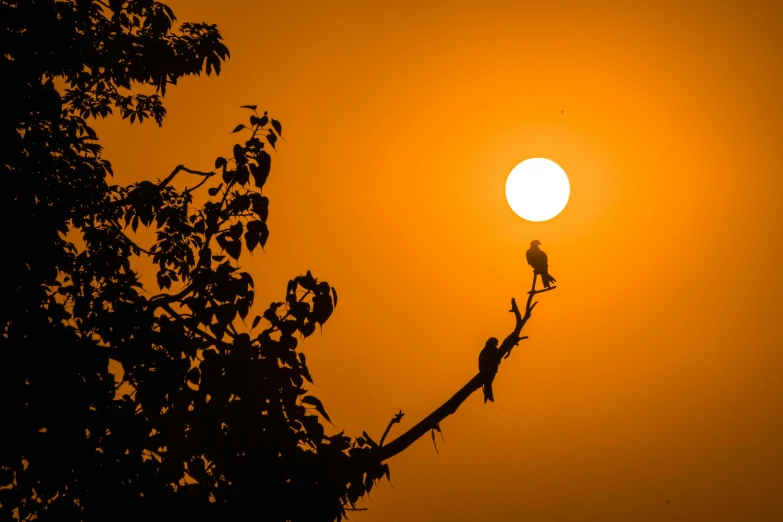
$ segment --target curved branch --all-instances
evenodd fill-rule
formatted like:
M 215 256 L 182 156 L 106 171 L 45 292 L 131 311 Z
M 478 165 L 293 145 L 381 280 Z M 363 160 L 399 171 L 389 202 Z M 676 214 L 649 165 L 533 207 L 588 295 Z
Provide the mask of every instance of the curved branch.
M 484 378 L 481 374 L 477 374 L 469 381 L 448 400 L 413 427 L 386 445 L 378 448 L 375 457 L 379 463 L 400 453 L 406 449 L 414 442 L 431 430 L 436 428 L 445 418 L 454 413 L 468 397 L 482 386 Z M 534 274 L 531 291 L 529 291 L 524 316 L 520 311 L 514 298 L 512 298 L 510 312 L 514 314 L 516 320 L 514 329 L 504 340 L 498 349 L 498 356 L 500 360 L 508 357 L 514 346 L 527 337 L 520 337 L 521 331 L 531 316 L 537 302 L 532 302 L 533 296 L 537 293 L 535 287 L 538 275 Z
M 207 179 L 215 174 L 214 172 L 207 172 L 199 171 L 185 167 L 184 165 L 180 164 L 174 170 L 170 175 L 158 184 L 158 188 L 163 188 L 167 186 L 175 177 L 180 171 L 184 171 L 191 174 L 203 176 Z
M 175 302 L 182 300 L 185 296 L 193 290 L 193 285 L 189 283 L 183 290 L 176 294 L 161 293 L 154 296 L 149 299 L 146 306 L 154 311 L 157 308 Z
M 130 243 L 133 248 L 135 248 L 149 256 L 151 256 L 154 254 L 150 251 L 142 247 L 136 243 L 128 236 L 118 226 L 117 230 L 123 237 L 126 240 Z M 127 224 L 126 227 L 127 229 Z
M 204 178 L 197 184 L 194 187 L 190 188 L 185 187 L 187 188 L 183 191 L 186 193 L 191 193 L 198 189 L 199 188 L 209 180 L 212 175 L 210 174 L 211 175 L 204 176 Z

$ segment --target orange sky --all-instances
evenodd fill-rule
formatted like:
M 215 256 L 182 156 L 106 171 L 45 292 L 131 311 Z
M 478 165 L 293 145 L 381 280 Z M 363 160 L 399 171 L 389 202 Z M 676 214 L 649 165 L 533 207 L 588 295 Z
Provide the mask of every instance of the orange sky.
M 320 396 L 337 428 L 355 436 L 366 430 L 377 439 L 394 413 L 403 409 L 405 429 L 439 405 L 476 373 L 478 353 L 488 336 L 505 337 L 514 326 L 508 299 L 523 296 L 532 275 L 523 258 L 530 239 L 541 239 L 559 288 L 543 297 L 525 331 L 530 337 L 503 365 L 494 386 L 496 403 L 484 405 L 479 392 L 442 425 L 446 442 L 438 455 L 427 437 L 390 462 L 393 488 L 385 482 L 350 520 L 365 522 L 410 520 L 566 522 L 577 521 L 783 521 L 783 337 L 780 332 L 783 121 L 783 4 L 774 1 L 716 2 L 510 2 L 275 2 L 180 0 L 170 2 L 180 20 L 218 23 L 233 56 L 221 76 L 183 81 L 167 95 L 168 118 L 162 129 L 110 119 L 97 126 L 119 182 L 163 178 L 179 163 L 208 170 L 218 155 L 228 154 L 236 136 L 227 133 L 248 114 L 236 106 L 256 102 L 284 125 L 269 184 L 271 236 L 265 253 L 242 261 L 256 277 L 259 307 L 282 298 L 287 280 L 309 269 L 338 288 L 339 306 L 320 336 L 308 338 L 304 347 Z M 529 223 L 516 216 L 505 203 L 504 184 L 510 168 L 527 157 L 546 157 L 559 163 L 571 177 L 571 200 L 561 215 L 546 223 Z

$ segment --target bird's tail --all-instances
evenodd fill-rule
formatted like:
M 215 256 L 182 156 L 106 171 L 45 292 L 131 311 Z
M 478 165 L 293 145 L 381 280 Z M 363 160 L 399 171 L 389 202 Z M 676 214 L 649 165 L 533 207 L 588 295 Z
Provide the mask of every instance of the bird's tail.
M 556 282 L 556 280 L 552 275 L 545 271 L 542 275 L 542 281 L 545 288 L 550 288 L 551 284 Z
M 491 383 L 485 383 L 483 386 L 484 398 L 484 402 L 485 404 L 488 400 L 494 402 L 494 398 Z

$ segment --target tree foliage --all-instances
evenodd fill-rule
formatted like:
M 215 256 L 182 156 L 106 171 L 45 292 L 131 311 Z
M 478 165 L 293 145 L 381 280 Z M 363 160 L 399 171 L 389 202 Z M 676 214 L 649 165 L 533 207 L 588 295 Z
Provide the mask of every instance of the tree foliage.
M 0 224 L 4 232 L 6 276 L 0 284 L 4 304 L 0 317 L 0 411 L 5 439 L 0 448 L 0 520 L 133 520 L 169 518 L 238 519 L 252 513 L 265 520 L 318 521 L 338 518 L 389 471 L 373 454 L 378 445 L 369 437 L 327 436 L 320 418 L 330 421 L 322 402 L 307 390 L 312 380 L 300 343 L 329 319 L 337 303 L 336 289 L 308 272 L 290 279 L 281 300 L 254 315 L 255 282 L 239 263 L 268 243 L 270 201 L 262 192 L 272 166 L 268 147 L 274 148 L 282 132 L 281 123 L 247 105 L 248 120 L 234 129 L 242 138 L 227 157 L 218 157 L 212 170 L 197 171 L 180 165 L 161 182 L 142 181 L 128 186 L 109 185 L 112 171 L 89 121 L 116 113 L 134 123 L 151 119 L 160 125 L 166 113 L 162 103 L 167 86 L 188 75 L 219 73 L 228 52 L 215 25 L 184 23 L 175 29 L 172 9 L 154 0 L 0 0 L 0 75 L 4 79 L 6 102 L 0 116 L 4 189 L 0 194 Z M 142 288 L 136 261 L 146 257 L 156 266 L 157 289 Z M 155 241 L 147 248 L 135 242 L 133 233 L 141 226 L 153 230 Z M 175 189 L 173 179 L 180 175 L 194 176 L 197 181 L 190 189 Z M 122 368 L 118 383 L 109 364 Z

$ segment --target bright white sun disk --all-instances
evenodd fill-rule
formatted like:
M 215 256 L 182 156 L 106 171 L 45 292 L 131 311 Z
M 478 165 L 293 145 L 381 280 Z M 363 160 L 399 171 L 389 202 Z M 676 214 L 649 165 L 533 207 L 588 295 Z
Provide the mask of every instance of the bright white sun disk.
M 556 216 L 566 207 L 570 194 L 570 184 L 567 176 L 563 169 L 553 161 L 543 158 L 530 158 L 520 163 L 510 172 L 506 184 L 506 195 L 509 205 L 516 214 L 527 220 L 537 222 L 549 220 Z

